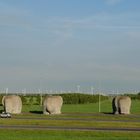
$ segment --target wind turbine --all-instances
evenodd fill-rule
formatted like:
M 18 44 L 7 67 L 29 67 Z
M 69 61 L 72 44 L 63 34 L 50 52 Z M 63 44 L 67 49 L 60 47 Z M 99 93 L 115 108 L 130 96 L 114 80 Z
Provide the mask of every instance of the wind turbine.
M 77 93 L 80 93 L 80 85 L 77 85 Z
M 93 85 L 92 87 L 91 85 L 91 95 L 93 95 L 94 89 Z
M 6 96 L 8 93 L 8 88 L 6 88 L 5 90 Z

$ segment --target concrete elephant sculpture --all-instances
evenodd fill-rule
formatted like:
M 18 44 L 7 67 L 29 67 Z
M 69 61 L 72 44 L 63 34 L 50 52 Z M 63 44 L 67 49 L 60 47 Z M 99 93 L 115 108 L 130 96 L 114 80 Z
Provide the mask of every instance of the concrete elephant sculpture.
M 49 96 L 45 97 L 45 98 L 43 102 L 43 114 L 61 114 L 61 109 L 63 102 L 63 100 L 61 96 Z
M 112 103 L 113 113 L 116 114 L 130 114 L 131 102 L 131 98 L 127 96 L 117 96 L 113 98 Z
M 22 101 L 20 97 L 16 95 L 6 95 L 8 96 L 3 96 L 2 103 L 4 107 L 5 112 L 7 112 L 13 114 L 20 114 L 22 110 Z

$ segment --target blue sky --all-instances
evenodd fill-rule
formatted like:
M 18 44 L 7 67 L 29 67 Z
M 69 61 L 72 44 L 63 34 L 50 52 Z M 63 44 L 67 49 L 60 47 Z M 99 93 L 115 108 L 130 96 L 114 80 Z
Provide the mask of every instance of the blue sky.
M 11 92 L 23 90 L 25 88 L 29 91 L 34 91 L 40 88 L 44 91 L 47 90 L 58 90 L 75 91 L 78 85 L 80 85 L 80 91 L 90 91 L 90 87 L 94 87 L 94 90 L 98 90 L 100 84 L 100 88 L 104 91 L 123 91 L 140 90 L 140 63 L 139 59 L 140 45 L 140 0 L 60 0 L 25 0 L 21 1 L 17 0 L 0 0 L 0 63 L 1 67 L 0 72 L 0 89 L 1 91 L 8 87 Z

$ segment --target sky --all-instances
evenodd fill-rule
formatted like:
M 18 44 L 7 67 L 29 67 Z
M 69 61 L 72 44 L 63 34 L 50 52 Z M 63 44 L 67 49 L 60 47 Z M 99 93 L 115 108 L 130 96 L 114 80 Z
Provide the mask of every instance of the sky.
M 0 91 L 4 91 L 8 88 L 9 92 L 21 91 L 26 89 L 29 92 L 40 90 L 53 92 L 56 91 L 73 91 L 80 90 L 80 92 L 90 92 L 91 89 L 95 91 L 102 90 L 103 92 L 132 91 L 140 91 L 140 31 L 140 0 L 21 0 L 0 0 Z

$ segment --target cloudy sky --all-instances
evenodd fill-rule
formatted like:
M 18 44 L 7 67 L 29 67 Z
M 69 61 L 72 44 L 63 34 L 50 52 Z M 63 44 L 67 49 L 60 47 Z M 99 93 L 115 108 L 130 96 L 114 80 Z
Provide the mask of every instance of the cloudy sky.
M 10 92 L 26 89 L 29 91 L 41 88 L 43 90 L 61 90 L 72 91 L 76 90 L 78 84 L 80 86 L 80 91 L 89 90 L 92 86 L 96 91 L 99 87 L 104 91 L 121 90 L 140 90 L 140 7 L 140 0 L 21 0 L 0 0 L 0 91 L 8 87 Z

